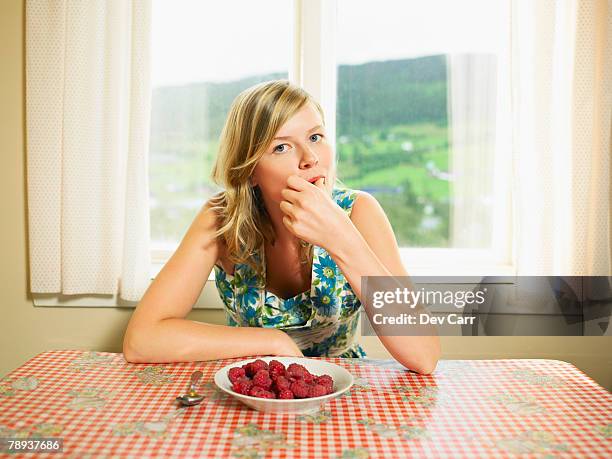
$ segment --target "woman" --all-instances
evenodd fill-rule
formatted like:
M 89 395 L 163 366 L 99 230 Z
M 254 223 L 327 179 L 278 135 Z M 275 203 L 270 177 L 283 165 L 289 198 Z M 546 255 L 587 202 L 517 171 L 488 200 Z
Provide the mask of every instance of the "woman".
M 284 80 L 260 83 L 242 92 L 232 104 L 221 136 L 219 152 L 212 177 L 225 190 L 209 200 L 197 216 L 175 252 L 145 293 L 131 319 L 124 338 L 124 356 L 131 362 L 197 361 L 255 355 L 365 357 L 364 351 L 354 340 L 361 304 L 361 276 L 406 276 L 392 229 L 382 208 L 371 195 L 336 185 L 335 156 L 324 126 L 324 114 L 319 104 L 304 90 Z M 408 369 L 427 374 L 434 370 L 440 353 L 439 337 L 435 336 L 379 336 L 392 356 Z M 196 301 L 213 267 L 217 287 L 226 309 L 228 326 L 184 320 Z

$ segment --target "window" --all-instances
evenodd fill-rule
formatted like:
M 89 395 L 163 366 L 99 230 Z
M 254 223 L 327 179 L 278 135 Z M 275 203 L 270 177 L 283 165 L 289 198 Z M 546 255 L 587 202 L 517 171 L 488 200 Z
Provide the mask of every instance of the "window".
M 221 2 L 203 2 L 199 0 L 182 0 L 178 1 L 154 0 L 152 24 L 152 84 L 153 88 L 150 151 L 150 178 L 151 234 L 154 261 L 163 263 L 175 249 L 197 212 L 208 198 L 218 190 L 210 176 L 222 127 L 232 101 L 243 90 L 259 82 L 277 78 L 288 78 L 293 56 L 293 3 L 285 0 L 228 0 Z
M 510 167 L 504 145 L 508 135 L 506 84 L 503 75 L 507 1 L 471 0 L 402 1 L 390 0 L 279 0 L 211 2 L 154 0 L 153 42 L 154 86 L 151 147 L 152 237 L 156 251 L 153 258 L 162 263 L 171 255 L 198 209 L 217 188 L 208 180 L 221 128 L 231 101 L 241 90 L 258 82 L 283 77 L 303 86 L 324 105 L 330 138 L 335 135 L 339 178 L 350 187 L 368 191 L 381 202 L 393 226 L 409 273 L 416 268 L 460 266 L 471 264 L 488 269 L 486 275 L 509 270 L 490 271 L 491 266 L 508 265 L 510 257 Z
M 338 0 L 338 51 L 337 148 L 339 159 L 339 176 L 351 187 L 368 191 L 376 197 L 386 211 L 401 247 L 445 247 L 486 249 L 492 246 L 494 191 L 493 187 L 495 144 L 497 55 L 502 27 L 501 2 L 486 0 L 453 1 L 439 0 L 426 2 L 385 0 L 374 3 L 369 0 Z

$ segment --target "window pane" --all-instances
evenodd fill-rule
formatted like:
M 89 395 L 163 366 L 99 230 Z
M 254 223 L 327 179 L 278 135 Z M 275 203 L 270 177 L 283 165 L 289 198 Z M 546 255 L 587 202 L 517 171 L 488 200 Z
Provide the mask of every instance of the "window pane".
M 151 235 L 153 250 L 174 250 L 198 211 L 209 197 L 219 189 L 211 182 L 210 173 L 216 156 L 219 136 L 231 102 L 244 89 L 262 81 L 288 77 L 288 70 L 292 59 L 293 39 L 293 2 L 284 0 L 226 0 L 222 2 L 205 2 L 198 0 L 153 0 L 152 77 L 153 90 L 150 149 Z
M 338 0 L 338 80 L 337 131 L 338 175 L 347 186 L 367 191 L 376 196 L 388 215 L 401 247 L 459 247 L 488 248 L 492 241 L 494 142 L 495 138 L 497 54 L 505 2 L 486 0 L 440 1 Z

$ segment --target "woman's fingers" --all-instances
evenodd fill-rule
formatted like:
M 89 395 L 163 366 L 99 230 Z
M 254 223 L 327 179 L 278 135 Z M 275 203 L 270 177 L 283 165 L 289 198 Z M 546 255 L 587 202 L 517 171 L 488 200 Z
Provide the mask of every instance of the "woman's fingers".
M 283 216 L 283 218 L 282 220 L 284 225 L 293 233 L 293 223 L 291 219 L 287 216 Z
M 281 201 L 279 205 L 281 211 L 293 219 L 294 218 L 296 217 L 296 210 L 295 206 L 291 203 L 287 201 Z
M 289 188 L 285 188 L 281 190 L 281 196 L 286 200 L 294 204 L 299 202 L 300 194 L 300 192 L 294 190 Z
M 292 175 L 288 177 L 287 182 L 288 187 L 293 189 L 297 191 L 303 191 L 308 189 L 309 183 L 308 181 L 301 177 L 296 175 Z

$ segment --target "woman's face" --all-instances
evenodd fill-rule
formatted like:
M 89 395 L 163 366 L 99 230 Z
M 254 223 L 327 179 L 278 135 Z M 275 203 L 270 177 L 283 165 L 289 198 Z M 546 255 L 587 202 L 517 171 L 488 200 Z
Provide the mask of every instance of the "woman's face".
M 335 168 L 334 154 L 318 111 L 312 104 L 308 103 L 301 109 L 278 130 L 273 141 L 257 164 L 251 177 L 251 182 L 253 186 L 258 184 L 265 199 L 268 203 L 280 204 L 284 199 L 281 194 L 281 190 L 287 187 L 287 180 L 290 175 L 297 175 L 307 180 L 320 176 L 325 176 L 325 188 L 330 194 L 335 178 Z

